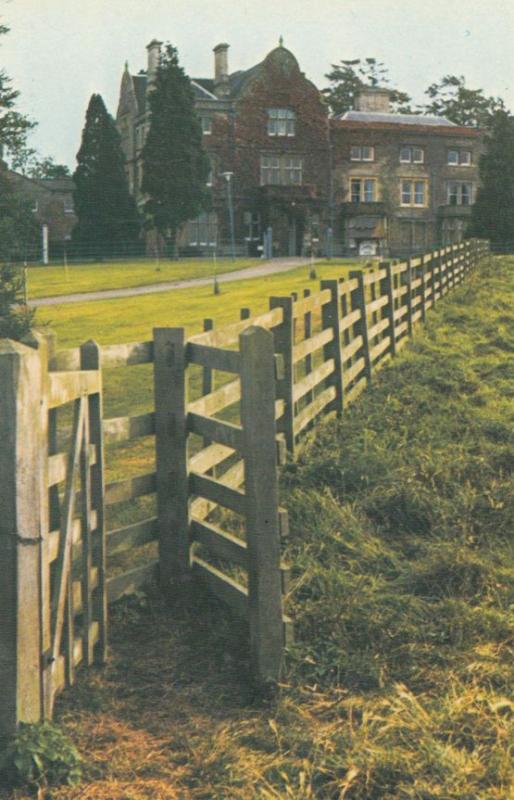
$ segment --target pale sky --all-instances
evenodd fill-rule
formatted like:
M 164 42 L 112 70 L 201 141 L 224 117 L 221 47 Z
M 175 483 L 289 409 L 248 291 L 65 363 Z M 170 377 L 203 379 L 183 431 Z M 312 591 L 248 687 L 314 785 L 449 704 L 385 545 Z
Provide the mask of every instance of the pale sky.
M 74 168 L 86 107 L 91 93 L 100 93 L 113 116 L 116 112 L 119 86 L 125 59 L 134 73 L 147 66 L 145 45 L 153 38 L 170 41 L 178 48 L 180 62 L 191 77 L 211 77 L 213 72 L 213 47 L 220 42 L 229 42 L 229 70 L 246 69 L 263 59 L 283 35 L 285 44 L 296 56 L 304 73 L 321 88 L 327 83 L 323 76 L 340 59 L 374 57 L 386 63 L 394 85 L 412 95 L 414 100 L 421 102 L 425 88 L 446 74 L 464 74 L 469 88 L 483 88 L 487 94 L 502 96 L 510 108 L 514 110 L 514 0 L 325 0 L 158 0 L 0 0 L 0 20 L 12 30 L 0 40 L 0 66 L 4 68 L 21 94 L 19 109 L 40 123 L 30 141 L 42 154 Z

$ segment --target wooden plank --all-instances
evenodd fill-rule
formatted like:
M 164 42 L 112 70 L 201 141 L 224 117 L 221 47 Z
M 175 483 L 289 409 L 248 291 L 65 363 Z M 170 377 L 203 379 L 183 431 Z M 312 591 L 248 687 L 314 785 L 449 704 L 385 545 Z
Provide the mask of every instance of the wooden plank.
M 314 398 L 312 402 L 297 415 L 295 419 L 295 434 L 299 435 L 304 428 L 324 411 L 326 412 L 326 407 L 333 402 L 336 395 L 336 391 L 334 386 L 330 386 Z
M 48 457 L 48 487 L 54 486 L 65 481 L 66 475 L 68 454 L 61 452 Z M 89 460 L 91 465 L 96 464 L 96 448 L 94 444 L 89 444 Z
M 282 320 L 282 314 L 281 309 L 277 308 L 252 318 L 228 325 L 211 332 L 198 334 L 191 336 L 188 340 L 189 343 L 203 345 L 217 348 L 230 345 L 238 341 L 239 334 L 252 325 L 256 325 L 271 329 L 281 324 Z
M 356 279 L 348 279 L 339 281 L 339 292 L 340 296 L 347 294 L 349 294 L 355 290 L 358 286 Z
M 312 337 L 312 311 L 308 310 L 304 313 L 303 322 L 303 339 L 307 340 Z M 304 369 L 307 376 L 312 372 L 313 366 L 313 359 L 311 354 L 308 354 L 305 359 L 304 364 Z M 304 291 L 304 299 L 310 298 L 311 294 L 310 289 L 306 288 Z M 312 391 L 308 391 L 306 398 L 308 402 L 312 401 L 313 395 Z M 297 384 L 294 390 L 295 397 L 292 399 L 299 399 L 296 395 Z
M 136 523 L 116 529 L 107 532 L 107 551 L 109 555 L 128 549 L 134 548 L 158 539 L 159 526 L 157 517 L 152 517 Z
M 211 555 L 221 559 L 244 567 L 248 567 L 248 555 L 246 542 L 223 530 L 217 526 L 192 518 L 190 531 L 192 541 L 197 542 L 204 546 L 208 550 Z
M 104 345 L 100 348 L 102 368 L 114 368 L 144 364 L 154 362 L 153 343 L 151 340 L 145 342 L 140 342 L 110 345 Z
M 98 625 L 98 637 L 94 638 L 89 633 L 89 646 L 93 648 L 95 663 L 104 664 L 107 657 L 108 631 L 106 581 L 106 540 L 104 502 L 105 491 L 104 468 L 103 403 L 101 380 L 101 361 L 100 346 L 92 340 L 81 345 L 81 369 L 86 370 L 95 370 L 100 378 L 100 390 L 98 394 L 90 395 L 87 401 L 87 410 L 89 422 L 91 444 L 96 448 L 96 460 L 90 463 L 91 473 L 91 508 L 89 513 L 91 529 L 94 533 L 93 543 L 94 565 L 98 572 L 98 583 L 92 604 L 93 616 Z M 96 622 L 92 621 L 91 630 Z
M 385 312 L 388 322 L 389 333 L 390 351 L 393 357 L 396 353 L 395 319 L 394 315 L 395 309 L 394 304 L 393 279 L 392 266 L 389 261 L 384 263 L 384 267 L 386 275 L 382 285 L 382 290 L 387 299 L 387 303 Z
M 342 359 L 344 363 L 354 356 L 357 351 L 362 347 L 363 343 L 362 336 L 359 335 L 354 338 L 347 346 L 343 348 L 342 353 Z
M 191 472 L 189 476 L 189 484 L 190 494 L 205 498 L 211 502 L 222 506 L 231 510 L 240 515 L 245 515 L 246 503 L 245 493 L 230 487 L 223 483 L 208 476 Z
M 387 351 L 390 346 L 390 338 L 391 337 L 387 336 L 372 348 L 370 352 L 370 357 L 373 362 L 377 360 L 383 353 Z
M 359 308 L 344 314 L 341 320 L 340 327 L 340 333 L 344 332 L 350 328 L 361 319 L 361 312 Z
M 293 363 L 295 364 L 308 355 L 315 352 L 333 340 L 334 336 L 332 329 L 328 328 L 323 330 L 309 339 L 294 346 L 293 351 Z
M 201 474 L 210 470 L 221 463 L 234 454 L 234 450 L 225 446 L 218 444 L 212 444 L 190 457 L 189 464 L 189 469 Z
M 197 364 L 215 370 L 226 372 L 239 374 L 240 370 L 240 353 L 234 350 L 225 350 L 196 343 L 188 342 L 186 346 L 187 359 L 188 363 Z
M 197 434 L 212 442 L 217 442 L 240 452 L 242 445 L 242 430 L 241 426 L 237 425 L 217 419 L 190 412 L 187 416 L 187 427 L 189 432 Z
M 74 580 L 72 584 L 72 604 L 73 614 L 76 615 L 80 614 L 83 610 L 83 584 L 82 580 Z M 97 589 L 98 584 L 98 572 L 97 568 L 90 568 L 89 583 L 91 590 Z M 91 621 L 88 633 L 90 633 L 92 624 Z
M 40 452 L 41 430 L 40 411 L 44 381 L 42 373 L 46 366 L 37 350 L 4 338 L 0 343 L 0 520 L 0 736 L 3 740 L 14 736 L 21 722 L 36 723 L 41 719 L 42 705 L 40 667 L 42 649 L 40 612 L 42 599 L 40 588 L 41 507 L 42 495 L 46 490 L 40 479 L 41 458 L 47 451 Z
M 139 415 L 104 419 L 103 426 L 104 441 L 107 443 L 126 441 L 155 434 L 155 416 L 154 411 Z
M 237 463 L 233 465 L 221 476 L 225 485 L 234 488 L 241 486 L 244 482 L 245 473 L 244 470 L 244 460 L 240 459 Z M 213 502 L 202 497 L 198 497 L 190 502 L 190 510 L 191 516 L 197 519 L 206 519 L 209 515 L 217 506 L 216 502 Z
M 248 591 L 243 586 L 197 556 L 195 554 L 192 559 L 192 570 L 195 577 L 203 582 L 206 587 L 220 600 L 228 606 L 238 616 L 247 620 L 249 611 Z
M 355 401 L 366 388 L 367 386 L 367 381 L 365 377 L 359 380 L 347 393 L 347 403 L 350 404 Z
M 368 337 L 370 342 L 377 336 L 387 329 L 390 325 L 388 318 L 384 318 L 371 327 L 368 332 Z
M 55 408 L 74 401 L 83 395 L 96 393 L 100 391 L 101 384 L 99 373 L 95 371 L 75 371 L 77 372 L 49 373 L 49 408 Z
M 65 685 L 65 670 L 64 657 L 60 655 L 54 665 L 54 670 L 53 684 L 56 692 L 61 690 Z M 75 667 L 80 665 L 82 661 L 82 655 L 83 643 L 81 638 L 76 638 L 73 645 L 73 663 Z M 100 636 L 98 622 L 93 622 L 91 628 L 89 636 L 90 640 L 95 646 L 99 641 Z
M 60 533 L 60 529 L 54 529 L 48 533 L 47 540 L 47 554 L 48 562 L 51 563 L 58 557 L 59 549 Z M 73 546 L 79 543 L 82 535 L 82 524 L 81 519 L 78 517 L 73 520 L 71 533 Z M 97 512 L 92 509 L 91 516 L 91 524 L 93 531 L 97 526 Z
M 347 384 L 351 383 L 361 372 L 365 372 L 366 367 L 366 363 L 364 357 L 361 357 L 353 364 L 349 367 L 345 369 L 345 375 Z
M 210 416 L 230 406 L 239 401 L 241 393 L 239 378 L 222 386 L 218 389 L 188 404 L 188 412 L 192 412 L 206 416 Z
M 324 329 L 332 330 L 333 335 L 331 341 L 325 345 L 323 353 L 325 363 L 331 359 L 334 363 L 334 368 L 330 375 L 330 383 L 335 389 L 335 394 L 333 402 L 333 408 L 339 416 L 342 412 L 344 403 L 344 391 L 343 364 L 341 352 L 341 334 L 340 330 L 341 318 L 341 301 L 339 293 L 339 285 L 337 280 L 323 280 L 320 288 L 331 292 L 331 300 L 322 307 L 322 325 Z
M 159 577 L 161 589 L 164 593 L 180 593 L 190 577 L 189 506 L 187 409 L 188 402 L 187 351 L 184 328 L 154 328 L 154 386 L 156 429 L 156 461 L 157 513 L 159 520 Z M 209 362 L 202 365 L 213 367 Z
M 282 323 L 274 329 L 274 352 L 282 357 L 282 369 L 276 388 L 277 395 L 285 404 L 285 412 L 279 422 L 278 430 L 284 435 L 288 451 L 293 455 L 295 450 L 294 423 L 294 416 L 295 410 L 293 396 L 295 376 L 294 366 L 295 361 L 293 356 L 294 352 L 295 326 L 293 311 L 295 303 L 291 297 L 269 297 L 270 309 L 280 308 L 282 312 Z
M 364 370 L 367 381 L 371 384 L 372 376 L 372 366 L 370 358 L 370 346 L 368 334 L 368 323 L 366 311 L 366 305 L 364 281 L 364 277 L 362 272 L 351 272 L 350 275 L 358 280 L 358 287 L 352 294 L 352 310 L 359 309 L 361 313 L 359 321 L 356 324 L 356 334 L 362 336 L 363 344 L 362 348 L 364 361 Z
M 382 296 L 372 301 L 366 304 L 367 315 L 372 314 L 377 312 L 387 305 L 388 301 L 388 296 Z
M 126 594 L 131 594 L 138 590 L 144 585 L 156 580 L 159 569 L 159 560 L 153 560 L 153 561 L 111 578 L 107 582 L 107 595 L 108 603 L 112 603 L 119 599 Z
M 384 268 L 376 270 L 374 269 L 364 273 L 363 281 L 365 288 L 381 282 L 386 276 Z
M 110 505 L 153 493 L 157 491 L 157 482 L 156 473 L 154 472 L 109 483 L 105 488 L 105 505 Z
M 413 300 L 412 277 L 412 263 L 411 259 L 408 259 L 407 264 L 407 270 L 405 275 L 407 290 L 406 297 L 407 319 L 407 324 L 408 336 L 412 336 L 413 328 L 413 321 L 412 317 L 413 313 Z
M 330 359 L 324 362 L 313 371 L 305 376 L 302 380 L 295 384 L 294 391 L 294 402 L 298 402 L 302 398 L 314 389 L 334 372 L 334 360 Z
M 49 369 L 53 371 L 74 371 L 80 369 L 80 348 L 72 348 L 74 349 L 69 349 L 58 351 L 50 358 L 49 365 Z
M 301 300 L 295 302 L 293 310 L 293 315 L 295 319 L 301 317 L 307 313 L 310 313 L 318 310 L 331 299 L 331 294 L 329 290 L 323 290 L 314 294 L 310 294 L 306 296 Z
M 248 600 L 250 635 L 250 663 L 255 682 L 261 686 L 279 681 L 283 657 L 282 589 L 278 492 L 278 479 L 276 463 L 275 386 L 274 346 L 272 333 L 261 328 L 251 328 L 240 335 L 242 396 L 241 401 L 241 419 L 243 430 L 243 447 L 245 471 L 245 489 L 246 535 L 248 554 Z
M 425 268 L 425 257 L 422 255 L 419 269 L 420 279 L 420 288 L 421 308 L 421 318 L 424 323 L 426 319 L 426 291 Z

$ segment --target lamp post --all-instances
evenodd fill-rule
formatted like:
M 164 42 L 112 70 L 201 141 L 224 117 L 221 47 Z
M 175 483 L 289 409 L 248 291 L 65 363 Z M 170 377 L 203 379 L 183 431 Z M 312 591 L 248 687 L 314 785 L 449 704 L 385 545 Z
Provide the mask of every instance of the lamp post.
M 235 241 L 234 220 L 234 216 L 232 192 L 232 185 L 231 181 L 234 173 L 228 171 L 221 174 L 226 179 L 227 185 L 227 196 L 229 216 L 231 240 L 232 260 L 235 260 Z

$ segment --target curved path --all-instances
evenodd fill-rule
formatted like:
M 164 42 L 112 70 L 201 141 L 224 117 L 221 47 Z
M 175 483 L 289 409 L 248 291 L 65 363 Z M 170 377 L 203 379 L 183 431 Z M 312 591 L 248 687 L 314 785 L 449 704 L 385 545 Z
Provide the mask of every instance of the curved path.
M 56 305 L 64 303 L 83 302 L 118 298 L 150 294 L 180 289 L 207 286 L 213 282 L 213 276 L 205 277 L 132 287 L 91 292 L 86 292 L 42 298 L 29 301 L 29 306 L 35 307 Z M 268 276 L 285 272 L 300 266 L 307 266 L 312 263 L 310 259 L 291 257 L 258 263 L 254 266 L 228 273 L 223 273 L 217 276 L 217 282 L 222 283 Z

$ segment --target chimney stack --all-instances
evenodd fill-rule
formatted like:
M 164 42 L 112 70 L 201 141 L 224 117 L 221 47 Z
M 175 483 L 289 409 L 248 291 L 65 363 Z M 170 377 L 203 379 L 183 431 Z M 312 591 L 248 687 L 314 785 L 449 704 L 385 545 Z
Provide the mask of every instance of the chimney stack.
M 228 94 L 228 53 L 229 45 L 225 43 L 220 43 L 213 49 L 215 56 L 215 67 L 214 78 L 215 94 Z
M 376 87 L 362 87 L 355 96 L 354 107 L 355 111 L 382 113 L 390 113 L 390 97 L 391 93 L 388 89 Z
M 146 47 L 148 55 L 147 70 L 147 78 L 150 83 L 154 78 L 158 67 L 162 43 L 154 39 Z

